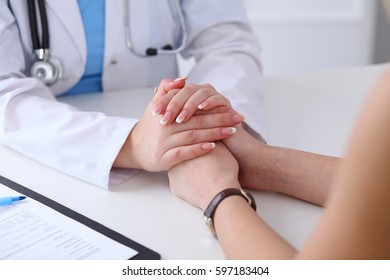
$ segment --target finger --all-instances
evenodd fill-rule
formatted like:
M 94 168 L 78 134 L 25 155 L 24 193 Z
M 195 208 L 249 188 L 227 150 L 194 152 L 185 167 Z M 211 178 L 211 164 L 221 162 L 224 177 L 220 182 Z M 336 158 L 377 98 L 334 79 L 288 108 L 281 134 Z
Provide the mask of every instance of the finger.
M 152 114 L 154 116 L 160 115 L 165 113 L 166 109 L 166 107 L 172 99 L 180 90 L 181 89 L 172 89 L 167 93 L 159 98 L 158 99 L 155 103 L 155 105 L 153 109 Z
M 194 85 L 190 84 L 192 85 L 187 85 L 167 104 L 166 113 L 168 115 L 163 117 L 163 124 L 167 125 L 176 120 L 177 124 L 187 120 L 198 110 L 197 106 L 205 100 L 214 95 L 218 94 L 216 90 L 212 86 L 208 84 L 202 85 Z M 225 100 L 222 104 L 226 104 Z
M 185 103 L 182 108 L 178 113 L 177 111 L 176 120 L 177 123 L 181 123 L 186 121 L 192 117 L 198 109 L 198 105 L 204 102 L 213 96 L 218 95 L 214 88 L 210 87 L 201 87 L 186 100 Z M 169 108 L 171 104 L 169 104 L 167 110 L 171 110 Z
M 161 159 L 162 165 L 166 167 L 165 169 L 167 170 L 176 165 L 185 161 L 193 159 L 204 155 L 208 153 L 215 148 L 215 143 L 198 143 L 193 145 L 176 147 L 171 149 L 164 153 Z
M 180 89 L 184 87 L 185 86 L 187 77 L 183 76 L 185 77 L 181 77 L 174 80 L 170 79 L 163 79 L 160 83 L 158 87 L 156 87 L 155 92 L 155 96 L 153 97 L 153 101 L 157 101 L 158 99 L 159 98 L 169 92 L 170 90 L 175 89 Z
M 195 115 L 190 119 L 184 123 L 180 124 L 174 124 L 173 130 L 177 132 L 188 130 L 202 129 L 222 127 L 233 127 L 241 123 L 245 120 L 244 116 L 237 113 L 218 113 L 216 114 L 209 114 Z
M 234 113 L 235 111 L 231 106 L 231 104 L 227 98 L 219 94 L 214 90 L 210 92 L 204 89 L 200 89 L 199 91 L 190 98 L 184 106 L 182 111 L 179 114 L 176 120 L 177 124 L 178 123 L 184 122 L 191 118 L 194 114 L 198 114 L 201 109 L 203 109 L 203 113 L 216 113 L 227 112 Z
M 194 113 L 197 115 L 208 114 L 225 113 L 237 113 L 233 108 L 224 106 L 222 106 L 214 109 L 205 111 L 203 110 L 199 110 Z
M 198 91 L 201 87 L 201 86 L 191 84 L 187 84 L 184 88 L 179 91 L 176 95 L 172 97 L 172 98 L 168 103 L 164 98 L 164 103 L 162 106 L 166 106 L 166 108 L 163 116 L 161 120 L 161 124 L 164 125 L 168 125 L 172 123 L 177 117 L 179 113 L 182 109 L 184 105 L 191 96 Z M 160 98 L 160 99 L 159 103 L 163 104 L 163 98 Z
M 174 80 L 168 79 L 164 79 L 161 81 L 159 86 L 155 88 L 155 94 L 153 98 L 152 99 L 152 103 L 154 103 L 154 107 L 152 111 L 152 115 L 154 116 L 159 115 L 165 112 L 166 104 L 160 102 L 160 98 L 164 96 L 173 90 L 179 90 L 185 86 L 187 77 L 182 77 Z
M 232 107 L 230 101 L 224 96 L 219 94 L 217 95 L 211 96 L 206 100 L 205 100 L 197 106 L 197 109 L 207 111 L 214 109 L 221 106 Z
M 234 127 L 217 127 L 219 128 L 202 129 L 182 131 L 178 133 L 174 134 L 168 139 L 166 143 L 167 147 L 171 147 L 186 146 L 196 144 L 196 143 L 213 142 L 226 139 L 234 135 L 238 130 Z

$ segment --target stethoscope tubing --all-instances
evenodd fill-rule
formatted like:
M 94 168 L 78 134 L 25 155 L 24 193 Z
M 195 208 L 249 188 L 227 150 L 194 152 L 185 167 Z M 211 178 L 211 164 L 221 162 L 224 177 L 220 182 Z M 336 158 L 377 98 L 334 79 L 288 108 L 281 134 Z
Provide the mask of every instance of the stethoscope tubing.
M 57 82 L 62 75 L 62 67 L 60 61 L 56 58 L 50 55 L 50 41 L 48 21 L 46 9 L 44 0 L 27 0 L 30 29 L 33 51 L 36 57 L 36 61 L 30 66 L 30 75 L 36 78 L 47 85 L 51 85 Z M 39 37 L 37 15 L 37 9 L 36 2 L 38 3 L 38 7 L 41 27 L 41 41 Z
M 62 67 L 59 60 L 50 56 L 50 42 L 48 21 L 46 9 L 44 0 L 27 0 L 29 21 L 30 29 L 33 51 L 38 59 L 32 64 L 30 71 L 31 76 L 39 79 L 47 85 L 53 85 L 62 75 Z M 182 34 L 181 38 L 181 42 L 179 46 L 175 48 L 168 44 L 160 48 L 150 47 L 146 49 L 144 54 L 136 52 L 133 47 L 131 39 L 131 33 L 129 21 L 129 0 L 124 0 L 124 19 L 126 44 L 129 50 L 134 54 L 138 56 L 147 57 L 154 56 L 160 54 L 167 54 L 174 55 L 180 53 L 185 48 L 187 43 L 188 33 L 183 11 L 181 7 L 180 0 L 173 0 L 174 2 L 177 13 Z M 41 41 L 39 37 L 37 14 L 37 10 L 39 11 L 40 22 L 41 26 Z M 38 4 L 38 9 L 36 5 L 36 1 Z
M 37 0 L 38 4 L 40 18 L 42 33 L 42 41 L 40 42 L 38 30 L 36 10 L 36 0 L 28 0 L 28 8 L 30 28 L 31 37 L 34 50 L 45 49 L 49 49 L 50 47 L 49 34 L 49 30 L 46 10 L 44 0 Z
M 139 53 L 134 50 L 131 37 L 131 30 L 129 22 L 130 18 L 129 11 L 129 0 L 124 0 L 124 25 L 126 44 L 127 48 L 133 53 L 138 56 L 145 57 L 154 56 L 160 54 L 179 54 L 186 46 L 188 38 L 188 33 L 187 26 L 185 20 L 183 11 L 179 0 L 174 0 L 175 8 L 177 12 L 182 34 L 181 42 L 179 46 L 174 49 L 171 45 L 167 45 L 161 48 L 148 47 L 145 51 L 145 53 Z

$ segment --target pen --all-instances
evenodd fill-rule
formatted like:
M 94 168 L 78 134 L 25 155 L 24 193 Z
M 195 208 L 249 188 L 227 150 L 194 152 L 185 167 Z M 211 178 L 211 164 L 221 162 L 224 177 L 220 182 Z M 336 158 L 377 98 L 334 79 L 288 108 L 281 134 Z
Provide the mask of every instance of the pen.
M 0 206 L 8 205 L 18 201 L 24 200 L 27 197 L 23 196 L 12 196 L 8 197 L 0 197 Z

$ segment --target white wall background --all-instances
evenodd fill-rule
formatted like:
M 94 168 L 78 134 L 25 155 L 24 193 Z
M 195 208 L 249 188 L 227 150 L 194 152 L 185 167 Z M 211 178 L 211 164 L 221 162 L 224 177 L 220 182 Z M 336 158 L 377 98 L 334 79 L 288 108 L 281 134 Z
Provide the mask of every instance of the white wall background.
M 378 0 L 243 0 L 246 6 L 249 19 L 254 31 L 258 37 L 262 46 L 261 58 L 263 62 L 265 76 L 286 75 L 303 72 L 358 66 L 379 62 L 383 62 L 390 57 L 390 25 Z M 180 60 L 183 75 L 187 73 L 193 62 Z M 377 20 L 379 14 L 381 21 Z
M 262 58 L 265 75 L 275 75 L 352 66 L 367 64 L 371 63 L 373 56 L 376 4 L 377 0 L 244 0 L 246 5 L 249 19 L 252 24 L 254 31 L 258 36 L 263 48 Z

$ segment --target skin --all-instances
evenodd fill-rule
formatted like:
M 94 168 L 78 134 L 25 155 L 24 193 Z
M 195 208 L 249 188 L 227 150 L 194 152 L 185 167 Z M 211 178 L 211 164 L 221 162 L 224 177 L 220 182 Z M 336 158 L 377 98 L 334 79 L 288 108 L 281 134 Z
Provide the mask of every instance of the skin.
M 226 257 L 233 259 L 254 259 L 258 258 L 257 252 L 264 252 L 273 253 L 266 258 L 289 258 L 294 254 L 294 249 L 261 220 L 245 200 L 238 196 L 231 196 L 222 201 L 217 208 L 214 217 L 214 223 L 218 238 L 224 251 Z M 214 196 L 221 191 L 227 188 L 240 188 L 240 184 L 237 179 L 238 175 L 238 163 L 222 142 L 219 142 L 213 152 L 206 155 L 177 165 L 170 169 L 168 173 L 170 182 L 171 191 L 178 196 L 204 211 L 207 206 Z M 278 247 L 284 249 L 283 254 L 278 253 L 280 252 L 273 250 Z
M 230 139 L 227 139 L 223 141 L 230 151 L 236 158 L 240 166 L 239 181 L 242 186 L 260 190 L 271 190 L 301 199 L 317 205 L 324 205 L 328 196 L 334 178 L 338 167 L 341 160 L 338 158 L 316 154 L 298 150 L 267 145 L 249 135 L 242 127 L 238 126 L 237 134 Z
M 324 205 L 337 169 L 340 162 L 339 158 L 321 155 L 298 150 L 271 146 L 266 144 L 260 140 L 254 138 L 246 132 L 242 125 L 235 125 L 237 131 L 234 136 L 222 141 L 239 163 L 239 182 L 243 186 L 255 189 L 274 191 L 299 198 L 318 205 Z M 165 116 L 169 112 L 170 120 L 165 126 L 169 127 L 184 111 L 187 117 L 181 121 L 182 125 L 198 114 L 211 114 L 215 112 L 222 112 L 227 110 L 232 110 L 230 102 L 210 85 L 197 85 L 185 84 L 181 89 L 177 88 L 163 93 L 157 101 L 159 112 Z
M 236 132 L 231 128 L 242 122 L 244 118 L 232 110 L 194 116 L 193 118 L 180 125 L 176 123 L 168 126 L 160 124 L 162 119 L 156 111 L 156 107 L 160 98 L 173 88 L 183 87 L 185 83 L 184 79 L 176 80 L 163 80 L 156 91 L 155 95 L 147 107 L 144 114 L 128 136 L 113 165 L 115 167 L 144 169 L 150 171 L 159 171 L 166 170 L 179 163 L 206 154 L 212 150 L 214 146 L 213 142 L 230 137 Z M 160 118 L 159 122 L 156 121 Z
M 387 215 L 390 211 L 390 123 L 390 111 L 387 106 L 390 102 L 390 74 L 387 74 L 375 90 L 358 122 L 345 160 L 338 164 L 336 175 L 323 195 L 314 194 L 315 200 L 322 196 L 327 197 L 324 211 L 319 223 L 301 250 L 297 251 L 273 230 L 253 211 L 245 200 L 238 196 L 227 197 L 218 205 L 214 216 L 214 223 L 218 238 L 227 258 L 240 259 L 390 259 L 390 246 L 388 239 L 390 232 L 390 220 Z M 237 162 L 225 146 L 219 143 L 213 153 L 176 165 L 168 172 L 172 191 L 177 195 L 204 210 L 215 194 L 227 187 L 240 187 L 238 176 L 233 178 L 227 174 L 237 174 Z M 310 200 L 313 196 L 308 188 L 293 188 Z M 276 173 L 282 159 L 272 153 L 266 155 L 276 157 L 272 161 L 279 164 L 274 166 Z M 264 159 L 263 154 L 254 152 L 252 161 L 260 161 Z M 253 177 L 242 175 L 249 184 L 259 182 Z M 329 163 L 319 163 L 318 167 L 327 166 Z M 276 188 L 279 183 L 270 183 Z M 253 141 L 253 148 L 258 146 Z M 305 167 L 300 167 L 306 172 Z
M 168 125 L 175 121 L 179 123 L 185 122 L 191 119 L 192 115 L 199 114 L 199 108 L 209 113 L 222 112 L 234 112 L 228 99 L 221 95 L 209 84 L 202 85 L 186 84 L 179 88 L 176 88 L 169 91 L 165 91 L 159 87 L 162 92 L 161 96 L 158 100 L 154 110 L 163 115 L 164 125 Z

